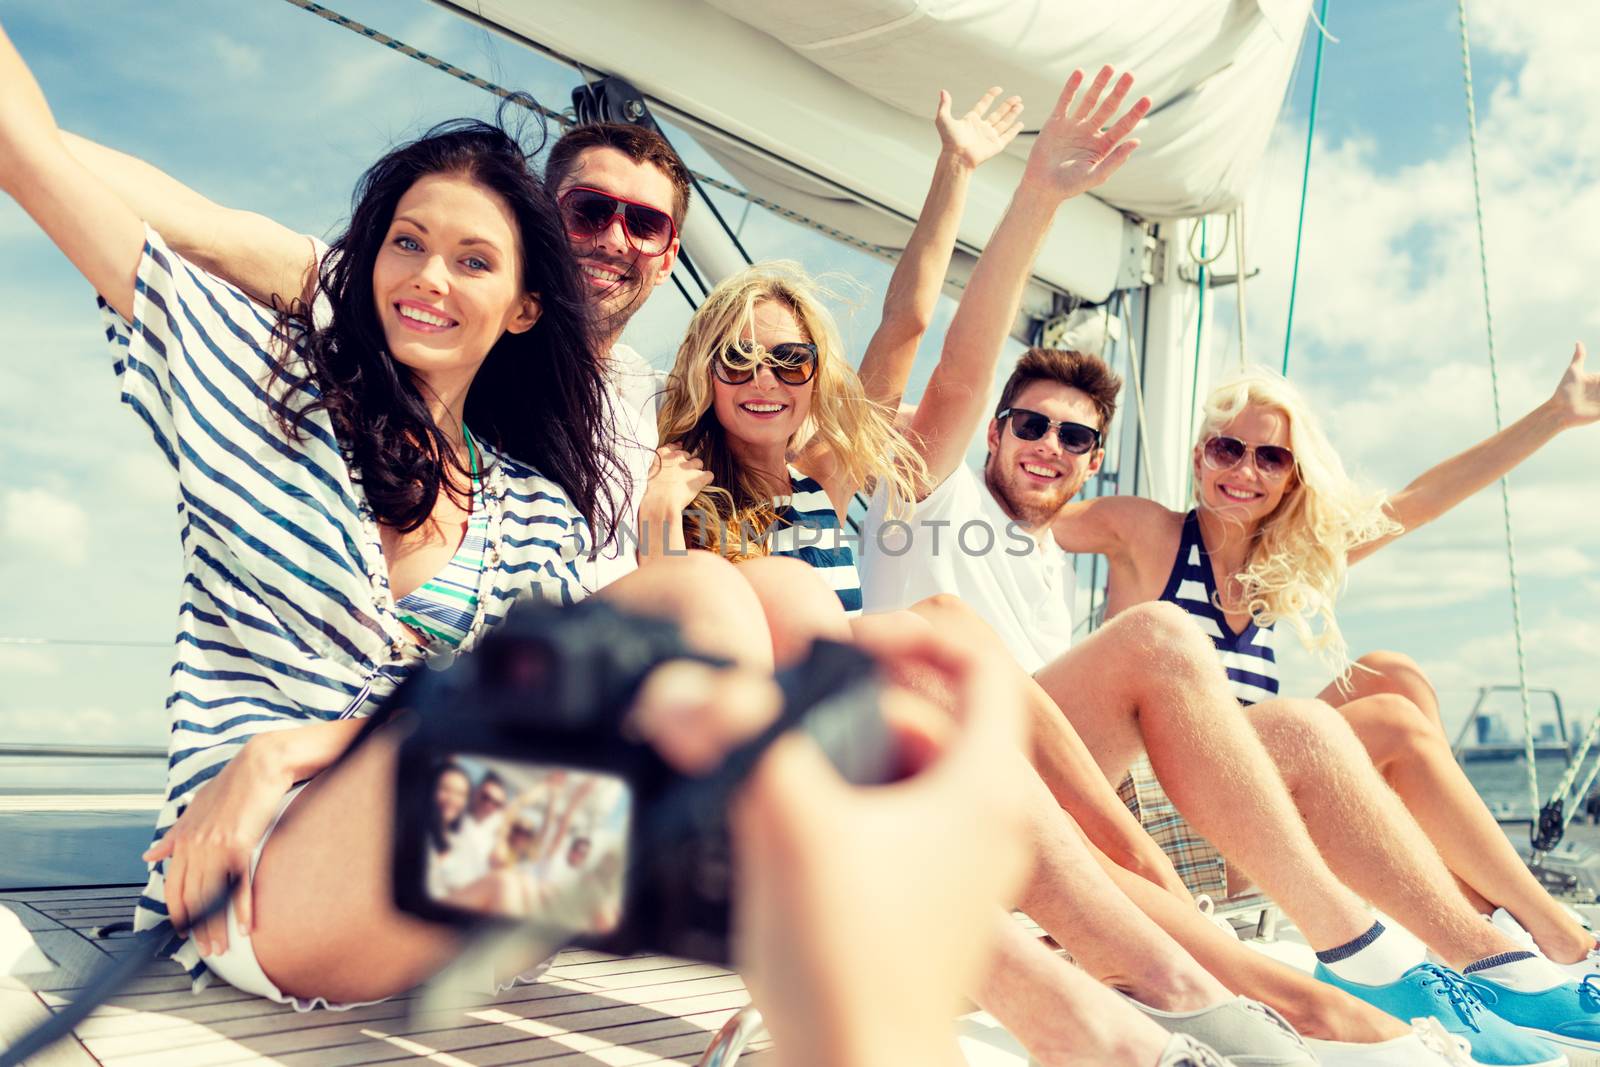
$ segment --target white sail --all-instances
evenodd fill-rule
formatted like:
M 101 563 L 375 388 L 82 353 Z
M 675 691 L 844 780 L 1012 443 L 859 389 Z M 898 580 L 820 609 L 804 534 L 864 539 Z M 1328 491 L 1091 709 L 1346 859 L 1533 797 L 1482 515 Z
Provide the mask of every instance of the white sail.
M 1030 126 L 1043 119 L 1069 71 L 1108 63 L 1135 71 L 1156 107 L 1140 132 L 1142 150 L 1100 194 L 1066 204 L 1035 271 L 1040 284 L 1093 302 L 1143 281 L 1144 233 L 1124 216 L 1175 217 L 1227 210 L 1236 202 L 1258 162 L 1282 102 L 1308 0 L 1148 0 L 1134 6 L 1072 0 L 614 0 L 602 5 L 584 0 L 455 0 L 457 7 L 595 71 L 622 74 L 650 98 L 655 109 L 685 127 L 757 197 L 891 252 L 902 247 L 924 196 L 932 146 L 928 120 L 941 87 L 966 100 L 994 83 L 1026 96 Z M 982 248 L 1018 179 L 1028 139 L 1023 137 L 1008 158 L 993 162 L 977 174 L 960 238 L 969 249 Z

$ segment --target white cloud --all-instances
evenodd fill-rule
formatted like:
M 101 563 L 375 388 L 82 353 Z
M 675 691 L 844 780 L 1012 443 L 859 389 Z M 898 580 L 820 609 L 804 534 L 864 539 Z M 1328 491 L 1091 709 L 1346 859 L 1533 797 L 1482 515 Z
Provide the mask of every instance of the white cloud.
M 0 677 L 14 678 L 23 674 L 46 676 L 59 675 L 62 666 L 57 659 L 42 648 L 24 645 L 0 644 Z
M 1397 491 L 1424 470 L 1490 435 L 1493 425 L 1471 176 L 1463 123 L 1461 142 L 1441 156 L 1401 166 L 1384 157 L 1377 141 L 1356 137 L 1335 144 L 1319 136 L 1312 166 L 1290 373 L 1311 396 L 1352 473 L 1366 483 Z M 1600 303 L 1593 299 L 1593 278 L 1600 273 L 1600 114 L 1591 105 L 1600 88 L 1600 72 L 1583 57 L 1600 35 L 1600 9 L 1520 5 L 1494 0 L 1475 8 L 1474 47 L 1509 62 L 1514 73 L 1495 84 L 1478 83 L 1480 157 L 1503 408 L 1508 424 L 1549 397 L 1578 338 L 1591 348 L 1590 370 L 1600 369 Z M 1355 566 L 1339 611 L 1355 654 L 1387 646 L 1415 655 L 1439 687 L 1447 715 L 1463 715 L 1479 685 L 1515 681 L 1504 532 L 1498 488 L 1489 487 L 1432 524 Z M 1555 686 L 1582 712 L 1600 703 L 1600 678 L 1592 669 L 1600 648 L 1600 526 L 1600 427 L 1584 427 L 1560 436 L 1512 473 L 1512 512 L 1532 681 Z M 1248 291 L 1252 354 L 1275 364 L 1282 347 L 1305 129 L 1282 129 L 1249 204 L 1250 260 L 1264 272 Z M 1319 692 L 1330 674 L 1285 631 L 1278 644 L 1287 693 Z M 1230 297 L 1218 299 L 1218 358 L 1232 329 Z
M 88 559 L 89 523 L 87 514 L 77 503 L 44 489 L 7 490 L 0 498 L 0 538 L 15 548 L 34 553 L 41 561 L 78 567 Z

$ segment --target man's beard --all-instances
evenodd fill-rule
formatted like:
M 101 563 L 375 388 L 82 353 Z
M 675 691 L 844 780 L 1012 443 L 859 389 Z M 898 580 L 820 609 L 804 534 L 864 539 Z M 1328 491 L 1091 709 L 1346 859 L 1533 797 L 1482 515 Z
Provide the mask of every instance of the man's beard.
M 1044 527 L 1058 515 L 1082 486 L 1070 483 L 1068 474 L 1062 473 L 1060 486 L 1055 488 L 1046 496 L 1036 496 L 1026 501 L 996 474 L 997 461 L 992 455 L 984 468 L 984 481 L 990 493 L 1013 520 L 1030 530 Z
M 642 306 L 651 291 L 643 285 L 643 280 L 637 273 L 631 272 L 610 288 L 596 292 L 592 298 L 595 306 L 595 325 L 600 337 L 618 339 L 627 324 Z

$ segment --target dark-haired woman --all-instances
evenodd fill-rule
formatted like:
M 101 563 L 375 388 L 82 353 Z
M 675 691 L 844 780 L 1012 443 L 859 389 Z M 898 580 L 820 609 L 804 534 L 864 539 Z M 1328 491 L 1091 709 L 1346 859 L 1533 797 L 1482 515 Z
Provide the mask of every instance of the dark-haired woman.
M 565 602 L 582 595 L 573 563 L 584 547 L 574 528 L 610 526 L 602 473 L 610 464 L 601 366 L 560 217 L 513 138 L 485 123 L 453 122 L 387 154 L 361 180 L 349 230 L 331 245 L 307 304 L 275 314 L 179 256 L 66 150 L 41 92 L 4 33 L 0 31 L 0 187 L 22 205 L 100 293 L 123 399 L 145 423 L 176 474 L 185 572 L 170 696 L 169 777 L 135 925 L 174 931 L 167 948 L 200 984 L 210 971 L 240 988 L 301 1007 L 375 1000 L 413 985 L 454 950 L 450 934 L 397 913 L 388 880 L 394 749 L 383 731 L 332 770 L 374 705 L 424 659 L 469 648 L 522 597 Z M 721 561 L 695 558 L 617 587 L 615 598 L 669 614 L 695 589 L 695 641 L 711 652 L 740 653 L 731 636 L 765 631 L 753 593 L 722 581 Z M 233 886 L 227 911 L 196 923 L 196 913 Z
M 445 760 L 435 768 L 432 780 L 434 803 L 427 830 L 427 889 L 431 897 L 442 899 L 454 889 L 473 880 L 471 875 L 462 876 L 460 862 L 466 851 L 455 841 L 463 823 L 471 793 L 471 779 L 464 767 L 452 760 Z

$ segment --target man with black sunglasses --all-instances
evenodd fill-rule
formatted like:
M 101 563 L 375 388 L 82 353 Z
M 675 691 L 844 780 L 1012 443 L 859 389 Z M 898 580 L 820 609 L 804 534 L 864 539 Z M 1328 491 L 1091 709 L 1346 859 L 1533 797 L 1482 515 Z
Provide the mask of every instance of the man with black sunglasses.
M 1539 1036 L 1581 1044 L 1600 1034 L 1600 1013 L 1501 933 L 1475 915 L 1425 835 L 1381 779 L 1352 731 L 1316 701 L 1269 701 L 1246 711 L 1236 700 L 1210 639 L 1182 609 L 1162 602 L 1132 606 L 1073 647 L 1075 589 L 1070 561 L 1053 536 L 1052 524 L 1098 466 L 1120 383 L 1098 357 L 1035 348 L 1021 358 L 988 422 L 982 478 L 963 464 L 1029 275 L 1064 193 L 1061 171 L 1035 166 L 1033 159 L 969 283 L 908 435 L 926 459 L 930 480 L 912 515 L 885 523 L 886 499 L 875 499 L 862 535 L 863 597 L 868 612 L 912 608 L 953 633 L 962 626 L 961 607 L 924 598 L 953 594 L 997 633 L 998 641 L 1049 694 L 1060 714 L 1036 711 L 1032 757 L 1046 783 L 1092 839 L 1114 858 L 1136 857 L 1108 786 L 1145 755 L 1182 815 L 1284 908 L 1317 952 L 1327 986 L 1243 962 L 1162 887 L 1139 878 L 1118 878 L 1125 891 L 1224 983 L 1302 1018 L 1308 997 L 1343 1012 L 1334 984 L 1405 1021 L 1430 1017 L 1471 1043 L 1480 1063 L 1554 1063 L 1554 1050 L 1511 1022 L 1523 1000 L 1543 991 L 1564 999 L 1558 1017 L 1539 1024 Z M 1424 962 L 1415 943 L 1375 921 L 1368 901 L 1399 921 L 1458 972 Z M 1220 457 L 1270 467 L 1293 459 L 1223 443 Z M 1104 136 L 1125 139 L 1143 111 L 1136 106 Z M 1097 166 L 1102 181 L 1135 143 L 1125 141 Z

